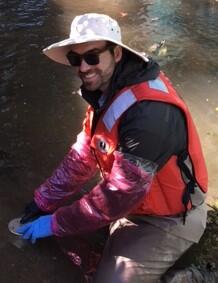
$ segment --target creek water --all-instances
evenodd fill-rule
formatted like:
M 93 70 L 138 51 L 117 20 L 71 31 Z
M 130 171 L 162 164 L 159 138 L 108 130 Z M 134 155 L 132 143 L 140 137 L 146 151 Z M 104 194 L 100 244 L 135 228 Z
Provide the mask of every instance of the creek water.
M 87 12 L 99 12 L 108 14 L 117 19 L 122 27 L 124 41 L 132 47 L 148 53 L 158 60 L 163 70 L 167 74 L 189 106 L 197 126 L 201 139 L 208 167 L 210 187 L 208 202 L 215 202 L 218 197 L 217 189 L 218 153 L 218 54 L 217 50 L 218 42 L 218 0 L 176 0 L 172 1 L 150 0 L 113 0 L 77 1 L 63 0 L 55 1 L 37 0 L 6 1 L 0 0 L 0 118 L 0 200 L 1 214 L 0 218 L 1 234 L 0 250 L 4 260 L 0 264 L 1 273 L 0 282 L 50 282 L 71 282 L 77 275 L 68 262 L 63 258 L 58 257 L 58 251 L 53 243 L 47 241 L 38 244 L 38 249 L 28 245 L 24 248 L 23 243 L 7 233 L 7 222 L 18 214 L 26 203 L 32 198 L 33 191 L 52 171 L 59 163 L 80 130 L 82 118 L 87 104 L 74 94 L 80 83 L 74 76 L 70 67 L 63 66 L 49 60 L 41 53 L 42 49 L 52 43 L 68 37 L 70 24 L 75 15 Z M 154 44 L 166 40 L 163 49 L 155 50 Z

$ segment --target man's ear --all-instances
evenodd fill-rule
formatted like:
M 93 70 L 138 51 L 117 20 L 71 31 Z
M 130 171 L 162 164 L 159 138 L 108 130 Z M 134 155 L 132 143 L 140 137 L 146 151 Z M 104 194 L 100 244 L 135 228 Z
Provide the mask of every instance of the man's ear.
M 121 60 L 122 56 L 122 47 L 118 45 L 114 48 L 114 54 L 115 62 L 117 63 Z

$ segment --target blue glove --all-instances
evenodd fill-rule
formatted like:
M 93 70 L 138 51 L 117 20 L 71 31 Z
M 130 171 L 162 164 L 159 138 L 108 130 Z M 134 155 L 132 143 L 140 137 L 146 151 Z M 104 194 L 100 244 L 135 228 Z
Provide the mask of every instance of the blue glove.
M 23 239 L 30 240 L 32 243 L 33 245 L 36 241 L 36 239 L 41 238 L 47 237 L 53 235 L 53 233 L 51 227 L 51 221 L 52 215 L 45 215 L 47 216 L 42 216 L 37 219 L 34 221 L 23 225 L 19 227 L 16 231 L 17 233 L 21 234 Z

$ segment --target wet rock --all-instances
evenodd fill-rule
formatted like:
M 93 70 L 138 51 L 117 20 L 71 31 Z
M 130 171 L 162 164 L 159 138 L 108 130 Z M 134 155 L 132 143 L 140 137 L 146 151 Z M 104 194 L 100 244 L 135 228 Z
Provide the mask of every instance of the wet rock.
M 3 113 L 10 111 L 12 109 L 9 107 L 7 107 L 3 109 L 0 111 Z
M 22 239 L 23 238 L 18 238 L 14 239 L 12 242 L 11 240 L 12 245 L 19 249 L 21 249 L 27 246 L 28 244 L 28 242 L 27 241 Z
M 191 247 L 184 255 L 179 261 L 176 265 L 174 270 L 171 271 L 171 273 L 166 274 L 171 281 L 162 281 L 165 283 L 185 283 L 189 282 L 202 283 L 218 283 L 218 210 L 214 204 L 217 203 L 218 199 L 212 204 L 208 204 L 209 209 L 208 213 L 207 226 L 205 232 L 202 237 L 199 243 Z
M 207 268 L 215 270 L 216 269 L 217 272 L 218 268 L 218 218 L 218 207 L 217 209 L 215 205 L 210 205 L 211 210 L 208 213 L 207 227 L 205 232 L 199 244 L 198 245 L 199 249 L 197 252 L 196 263 L 200 265 L 205 264 L 203 265 L 207 265 Z
M 16 164 L 13 162 L 11 154 L 3 150 L 0 150 L 0 174 L 8 173 L 10 171 L 16 168 L 20 168 L 21 166 Z
M 189 267 L 183 270 L 179 270 L 170 272 L 166 275 L 163 281 L 165 283 L 186 283 L 190 282 L 203 283 L 217 283 L 218 277 L 218 273 L 212 265 L 208 264 L 205 266 L 198 266 L 192 265 Z
M 10 158 L 10 154 L 9 153 L 5 151 L 0 149 L 0 160 L 9 160 Z
M 8 97 L 6 96 L 1 96 L 0 99 L 0 105 L 3 104 L 4 104 L 8 101 Z

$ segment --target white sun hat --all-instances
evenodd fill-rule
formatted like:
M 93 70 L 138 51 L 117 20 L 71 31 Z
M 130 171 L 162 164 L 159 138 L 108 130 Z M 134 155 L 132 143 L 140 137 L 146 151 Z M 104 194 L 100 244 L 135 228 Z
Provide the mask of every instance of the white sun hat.
M 121 46 L 126 49 L 138 56 L 147 63 L 150 60 L 146 57 L 145 53 L 139 52 L 133 49 L 122 43 L 120 27 L 116 21 L 107 15 L 94 13 L 88 13 L 83 15 L 77 16 L 73 19 L 71 26 L 71 31 L 69 36 L 70 37 L 66 39 L 53 44 L 44 49 L 43 48 L 43 53 L 51 59 L 61 64 L 70 65 L 70 64 L 66 56 L 69 51 L 71 50 L 71 46 L 75 44 L 97 41 L 103 40 L 111 42 Z

